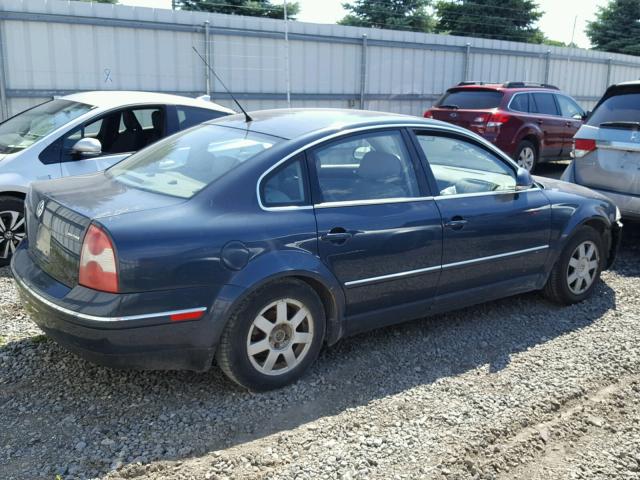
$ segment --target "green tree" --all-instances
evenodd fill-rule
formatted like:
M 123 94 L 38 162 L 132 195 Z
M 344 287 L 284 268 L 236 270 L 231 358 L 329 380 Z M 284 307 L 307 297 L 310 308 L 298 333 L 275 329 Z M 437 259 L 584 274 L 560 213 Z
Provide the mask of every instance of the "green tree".
M 176 6 L 182 10 L 189 10 L 238 15 L 262 17 L 281 19 L 284 17 L 284 5 L 280 4 L 274 5 L 268 0 L 176 0 Z M 287 2 L 287 15 L 289 19 L 295 20 L 295 16 L 299 13 L 299 4 L 296 2 Z
M 588 23 L 586 32 L 593 46 L 597 49 L 611 52 L 635 55 L 640 55 L 640 0 L 611 0 L 606 6 L 600 7 L 594 21 Z
M 436 5 L 436 13 L 439 19 L 436 28 L 438 32 L 462 36 L 468 36 L 534 43 L 542 43 L 545 37 L 535 25 L 543 14 L 534 0 L 454 0 L 452 1 L 439 1 Z
M 342 25 L 401 30 L 410 30 L 426 32 L 433 31 L 435 23 L 427 11 L 427 7 L 431 4 L 431 0 L 357 0 L 351 3 L 345 3 L 341 6 L 350 13 L 337 23 Z

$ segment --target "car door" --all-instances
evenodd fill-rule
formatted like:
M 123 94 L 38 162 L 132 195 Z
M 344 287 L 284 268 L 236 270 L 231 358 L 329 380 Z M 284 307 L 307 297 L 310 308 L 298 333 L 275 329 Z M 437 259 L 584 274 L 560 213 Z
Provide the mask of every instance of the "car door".
M 41 153 L 40 158 L 44 163 L 60 162 L 62 176 L 69 176 L 87 174 L 102 171 L 148 145 L 163 137 L 166 130 L 165 123 L 165 110 L 163 106 L 136 106 L 112 111 L 87 121 L 64 134 L 61 138 L 54 142 Z M 97 154 L 77 153 L 74 148 L 78 141 L 87 138 L 95 139 L 100 142 L 101 151 Z
M 548 253 L 551 213 L 549 202 L 539 187 L 535 187 L 525 191 L 516 191 L 516 166 L 483 144 L 461 134 L 424 130 L 415 130 L 415 139 L 437 193 L 436 202 L 443 220 L 443 259 L 438 294 L 441 303 L 455 307 L 464 291 L 481 298 L 491 291 L 499 291 L 506 296 L 511 291 L 532 289 L 544 276 L 544 266 Z
M 563 141 L 562 156 L 568 157 L 573 148 L 573 138 L 575 134 L 583 124 L 583 120 L 585 116 L 585 112 L 574 100 L 567 96 L 556 94 L 555 96 L 562 116 L 564 120 Z
M 346 299 L 346 315 L 352 318 L 375 311 L 384 312 L 401 305 L 418 304 L 420 308 L 426 307 L 435 293 L 439 275 L 442 250 L 442 228 L 440 215 L 434 200 L 429 194 L 424 172 L 416 161 L 416 154 L 406 142 L 407 132 L 397 129 L 385 129 L 368 131 L 330 141 L 310 150 L 307 155 L 312 179 L 312 195 L 317 224 L 319 252 L 321 258 L 344 287 Z M 382 315 L 379 324 L 355 326 L 357 319 L 347 328 L 360 329 L 396 321 L 395 315 Z
M 532 104 L 532 111 L 536 113 L 536 121 L 543 133 L 543 138 L 540 155 L 541 157 L 556 158 L 560 156 L 563 148 L 565 127 L 566 120 L 561 117 L 553 94 L 545 92 L 532 92 L 530 97 Z

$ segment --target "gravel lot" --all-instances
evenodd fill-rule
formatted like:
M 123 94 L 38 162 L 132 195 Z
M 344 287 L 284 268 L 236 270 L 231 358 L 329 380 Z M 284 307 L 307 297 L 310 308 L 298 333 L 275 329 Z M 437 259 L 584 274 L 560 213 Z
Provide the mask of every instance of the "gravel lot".
M 558 308 L 533 293 L 350 338 L 325 351 L 309 375 L 292 387 L 257 396 L 238 389 L 214 368 L 210 373 L 117 371 L 90 365 L 40 335 L 18 304 L 9 270 L 0 270 L 0 466 L 3 479 L 65 478 L 158 479 L 276 478 L 280 479 L 361 478 L 631 479 L 640 477 L 640 244 L 640 226 L 628 226 L 616 269 L 604 274 L 604 281 L 593 300 L 567 308 Z

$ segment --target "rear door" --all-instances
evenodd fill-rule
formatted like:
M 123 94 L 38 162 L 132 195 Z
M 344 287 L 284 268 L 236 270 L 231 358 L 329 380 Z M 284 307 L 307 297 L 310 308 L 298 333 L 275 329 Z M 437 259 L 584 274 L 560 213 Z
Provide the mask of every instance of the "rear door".
M 562 156 L 568 157 L 573 147 L 573 138 L 575 134 L 582 125 L 585 112 L 573 99 L 567 96 L 559 94 L 555 94 L 559 109 L 564 121 L 563 143 Z
M 376 310 L 414 302 L 426 305 L 434 295 L 439 275 L 442 250 L 442 228 L 440 215 L 434 200 L 428 193 L 424 172 L 416 162 L 415 151 L 406 143 L 407 133 L 398 129 L 368 131 L 334 140 L 312 149 L 308 154 L 312 180 L 313 199 L 317 222 L 319 251 L 322 260 L 331 270 L 344 287 L 347 304 L 347 316 L 362 314 Z M 393 323 L 395 319 L 391 315 L 386 321 Z
M 459 299 L 458 294 L 466 291 L 484 294 L 490 289 L 504 288 L 504 295 L 508 295 L 509 289 L 524 290 L 534 288 L 544 273 L 544 266 L 548 253 L 551 211 L 548 200 L 539 188 L 515 192 L 516 174 L 515 166 L 472 139 L 461 135 L 425 130 L 416 130 L 416 138 L 438 192 L 436 199 L 443 221 L 443 263 L 438 297 L 454 306 Z
M 566 121 L 560 116 L 560 112 L 553 93 L 541 92 L 532 92 L 530 96 L 531 103 L 530 110 L 536 114 L 536 121 L 543 133 L 543 138 L 540 155 L 542 157 L 549 157 L 553 158 L 561 156 L 564 142 L 565 128 Z

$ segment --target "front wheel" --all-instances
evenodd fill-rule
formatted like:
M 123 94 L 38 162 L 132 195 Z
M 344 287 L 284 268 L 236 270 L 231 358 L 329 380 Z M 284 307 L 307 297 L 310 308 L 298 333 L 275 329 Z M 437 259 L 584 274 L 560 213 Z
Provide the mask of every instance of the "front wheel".
M 219 366 L 228 377 L 245 388 L 255 391 L 264 391 L 282 387 L 297 380 L 317 358 L 323 342 L 325 330 L 325 312 L 321 301 L 315 291 L 303 282 L 288 280 L 267 285 L 248 296 L 232 315 L 221 337 L 216 354 L 216 359 Z
M 536 147 L 533 143 L 527 140 L 522 140 L 519 144 L 516 150 L 515 160 L 518 165 L 523 168 L 530 172 L 533 172 L 537 164 L 538 160 L 538 155 Z
M 599 279 L 605 260 L 605 254 L 601 235 L 594 229 L 587 226 L 582 226 L 569 241 L 553 268 L 544 290 L 546 296 L 557 303 L 568 305 L 582 301 L 591 296 Z
M 24 205 L 22 201 L 14 197 L 0 196 L 0 267 L 8 265 L 12 256 L 20 242 L 24 239 L 26 232 L 24 214 Z

